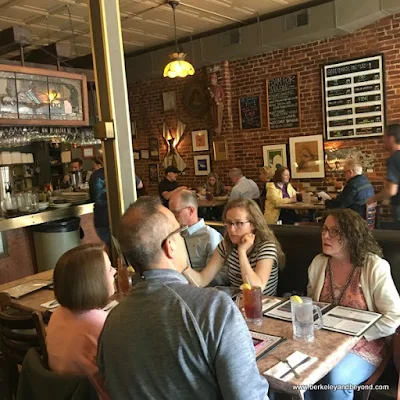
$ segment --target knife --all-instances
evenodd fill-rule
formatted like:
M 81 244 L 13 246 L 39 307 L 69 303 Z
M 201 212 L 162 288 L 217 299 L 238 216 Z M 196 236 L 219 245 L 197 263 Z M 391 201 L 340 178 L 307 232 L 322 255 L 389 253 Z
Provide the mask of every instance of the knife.
M 288 375 L 288 374 L 293 373 L 295 369 L 311 360 L 311 358 L 312 357 L 308 356 L 305 358 L 300 362 L 296 365 L 291 368 L 292 369 L 288 371 L 282 375 L 279 379 L 282 379 Z

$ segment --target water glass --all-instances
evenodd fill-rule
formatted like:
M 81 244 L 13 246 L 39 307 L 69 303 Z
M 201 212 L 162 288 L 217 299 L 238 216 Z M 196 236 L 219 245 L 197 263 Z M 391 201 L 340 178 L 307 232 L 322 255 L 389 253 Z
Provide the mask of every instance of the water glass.
M 300 297 L 303 302 L 299 302 L 294 299 L 291 299 L 291 307 L 293 330 L 293 339 L 304 342 L 310 342 L 314 341 L 314 330 L 318 330 L 322 328 L 323 325 L 322 314 L 320 307 L 313 305 L 312 299 L 307 297 Z M 319 322 L 316 326 L 314 323 L 314 315 L 315 311 L 318 315 L 319 318 Z
M 244 309 L 245 321 L 256 324 L 261 325 L 263 321 L 262 306 L 262 292 L 260 287 L 252 286 L 251 289 L 243 289 L 243 297 Z

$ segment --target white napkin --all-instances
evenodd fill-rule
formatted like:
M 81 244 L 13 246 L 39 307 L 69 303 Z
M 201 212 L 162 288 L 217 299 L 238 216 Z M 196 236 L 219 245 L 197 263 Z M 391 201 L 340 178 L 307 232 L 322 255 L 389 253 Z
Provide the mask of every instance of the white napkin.
M 319 359 L 315 357 L 310 358 L 310 360 L 302 364 L 297 367 L 302 361 L 308 357 L 308 355 L 298 351 L 296 351 L 286 358 L 294 370 L 300 375 L 307 368 Z M 280 362 L 275 366 L 264 372 L 264 375 L 269 375 L 286 382 L 289 381 L 295 377 L 292 371 L 286 375 L 287 376 L 282 377 L 283 375 L 291 370 L 287 364 L 288 363 Z
M 330 197 L 326 192 L 322 191 L 320 192 L 319 193 L 318 191 L 317 196 L 323 199 L 324 200 L 329 200 L 331 199 L 331 195 Z
M 42 304 L 39 306 L 50 309 L 54 309 L 58 307 L 59 305 L 58 301 L 56 300 L 52 300 L 50 301 Z

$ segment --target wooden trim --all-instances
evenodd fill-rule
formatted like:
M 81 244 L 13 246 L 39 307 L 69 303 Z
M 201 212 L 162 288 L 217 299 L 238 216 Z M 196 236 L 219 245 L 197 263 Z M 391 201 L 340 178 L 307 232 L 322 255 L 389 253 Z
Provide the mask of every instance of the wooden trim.
M 33 125 L 46 126 L 89 126 L 89 120 L 88 92 L 87 83 L 87 78 L 84 74 L 79 74 L 35 68 L 10 65 L 0 64 L 0 71 L 18 73 L 37 75 L 49 77 L 63 78 L 77 80 L 81 81 L 83 117 L 83 120 L 73 120 L 69 121 L 63 120 L 55 120 L 15 119 L 6 119 L 0 118 L 0 125 L 18 126 L 21 125 L 29 126 Z

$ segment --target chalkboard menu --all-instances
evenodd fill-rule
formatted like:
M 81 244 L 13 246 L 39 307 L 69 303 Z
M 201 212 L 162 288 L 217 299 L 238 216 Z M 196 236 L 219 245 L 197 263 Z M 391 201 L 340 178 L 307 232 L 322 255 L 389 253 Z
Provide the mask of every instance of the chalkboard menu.
M 327 139 L 350 139 L 383 135 L 383 128 L 385 123 L 384 92 L 383 56 L 378 55 L 370 57 L 327 65 L 323 67 L 324 88 L 325 131 Z
M 299 87 L 299 78 L 297 74 L 274 78 L 267 80 L 267 100 L 268 122 L 270 130 L 275 130 L 300 127 Z
M 261 117 L 260 96 L 249 96 L 251 97 L 239 98 L 239 109 L 240 125 L 242 130 L 250 129 L 254 129 L 261 128 L 262 124 Z

